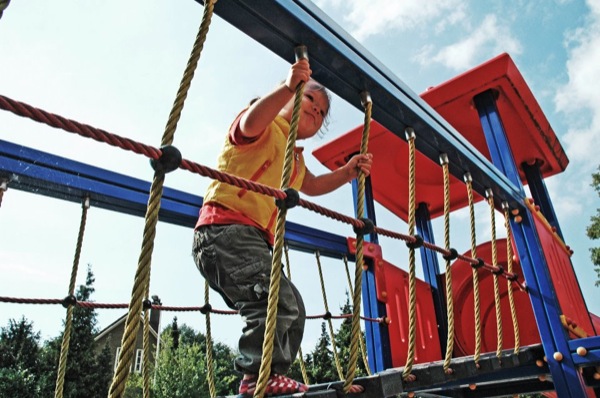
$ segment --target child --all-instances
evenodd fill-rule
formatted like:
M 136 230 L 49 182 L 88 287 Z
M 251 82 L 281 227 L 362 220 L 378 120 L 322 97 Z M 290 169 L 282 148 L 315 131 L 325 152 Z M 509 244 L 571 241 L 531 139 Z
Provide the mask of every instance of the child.
M 239 342 L 239 354 L 235 361 L 234 367 L 244 374 L 238 393 L 253 396 L 260 367 L 266 319 L 275 225 L 277 210 L 273 198 L 214 180 L 208 188 L 196 227 L 194 238 L 193 254 L 197 267 L 213 289 L 220 293 L 228 306 L 239 311 L 245 323 Z M 306 139 L 314 136 L 320 129 L 329 112 L 330 98 L 324 87 L 310 79 L 311 71 L 308 60 L 302 59 L 293 64 L 284 83 L 265 96 L 255 101 L 237 117 L 231 126 L 218 162 L 220 170 L 279 189 L 293 108 L 295 89 L 302 82 L 306 82 L 298 125 L 297 139 Z M 297 355 L 302 340 L 306 313 L 300 293 L 288 278 L 281 277 L 276 332 L 274 340 L 271 374 L 266 391 L 266 395 L 287 394 L 308 391 L 306 385 L 284 376 Z M 313 175 L 305 166 L 301 148 L 295 148 L 294 163 L 289 186 L 308 195 L 318 195 L 328 193 L 357 177 L 360 170 L 369 176 L 372 162 L 371 154 L 353 156 L 344 167 L 320 176 Z M 362 387 L 354 384 L 352 392 L 362 392 Z

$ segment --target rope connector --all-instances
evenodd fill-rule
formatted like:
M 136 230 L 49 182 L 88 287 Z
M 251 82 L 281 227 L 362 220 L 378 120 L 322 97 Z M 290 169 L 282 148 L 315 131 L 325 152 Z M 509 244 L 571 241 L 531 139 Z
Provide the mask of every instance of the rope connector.
M 61 303 L 64 308 L 68 308 L 71 306 L 72 306 L 76 305 L 77 301 L 77 299 L 74 295 L 70 294 L 71 295 L 66 296 Z
M 158 159 L 151 159 L 150 163 L 152 167 L 156 172 L 160 172 L 167 173 L 177 169 L 180 165 L 182 161 L 182 156 L 180 151 L 176 147 L 169 145 L 160 148 L 162 153 Z
M 513 272 L 512 274 L 507 274 L 507 279 L 514 282 L 518 281 L 519 275 L 519 274 Z
M 365 235 L 373 233 L 375 228 L 373 221 L 367 218 L 359 218 L 359 220 L 363 222 L 363 226 L 362 227 L 354 226 L 353 228 L 354 232 L 358 235 Z
M 441 153 L 439 156 L 439 161 L 441 165 L 447 165 L 449 163 L 449 159 L 447 153 Z
M 501 276 L 504 272 L 504 268 L 501 266 L 499 265 L 495 267 L 498 269 L 491 271 L 494 275 Z
M 208 303 L 205 304 L 205 305 L 200 308 L 200 312 L 205 315 L 208 313 L 212 312 L 212 306 Z
M 142 307 L 144 311 L 148 310 L 152 308 L 152 301 L 149 299 L 144 299 L 142 303 Z
M 321 317 L 325 320 L 327 320 L 332 319 L 332 315 L 330 311 L 328 311 Z
M 486 198 L 488 198 L 489 199 L 494 197 L 493 190 L 491 188 L 487 188 L 485 191 Z
M 308 59 L 308 53 L 307 46 L 303 45 L 299 45 L 294 48 L 295 57 L 296 61 L 300 60 L 301 59 Z
M 406 246 L 411 249 L 414 249 L 422 247 L 424 242 L 423 238 L 420 235 L 416 234 L 412 237 L 416 240 L 413 242 L 406 242 Z
M 463 177 L 463 179 L 465 183 L 469 183 L 473 182 L 473 180 L 472 176 L 470 172 L 466 172 Z
M 472 268 L 477 269 L 483 267 L 485 264 L 484 260 L 481 258 L 477 258 L 477 263 L 471 264 Z
M 360 94 L 361 101 L 361 105 L 365 108 L 367 107 L 367 105 L 371 103 L 372 105 L 372 100 L 369 92 L 367 91 L 362 91 Z
M 459 255 L 456 249 L 454 248 L 450 248 L 449 250 L 449 254 L 445 255 L 443 255 L 443 258 L 448 261 L 456 260 L 454 259 L 458 258 L 458 254 Z
M 405 130 L 405 136 L 407 140 L 414 139 L 416 138 L 416 135 L 414 129 L 411 127 L 406 127 Z
M 286 195 L 286 197 L 282 199 L 275 199 L 275 204 L 279 209 L 284 210 L 293 208 L 298 205 L 300 200 L 300 196 L 298 192 L 292 188 L 287 188 L 283 190 Z

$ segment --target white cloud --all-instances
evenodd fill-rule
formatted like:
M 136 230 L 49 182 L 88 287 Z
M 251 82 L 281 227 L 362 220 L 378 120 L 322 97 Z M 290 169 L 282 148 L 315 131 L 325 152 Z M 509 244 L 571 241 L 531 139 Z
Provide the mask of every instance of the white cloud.
M 358 1 L 343 3 L 336 0 L 318 2 L 324 7 L 328 5 L 337 8 L 344 6 L 350 8 L 344 18 L 349 24 L 349 31 L 356 39 L 360 41 L 372 36 L 396 30 L 404 30 L 417 27 L 425 24 L 429 24 L 439 18 L 444 17 L 443 24 L 455 24 L 464 18 L 464 3 L 458 0 L 442 0 L 434 2 L 417 0 L 407 0 L 391 2 L 387 0 Z M 437 25 L 438 29 L 443 25 Z
M 520 54 L 522 50 L 520 42 L 511 35 L 509 28 L 500 24 L 496 16 L 490 14 L 485 17 L 481 25 L 472 32 L 463 40 L 445 47 L 438 51 L 437 54 L 433 54 L 434 48 L 430 46 L 422 51 L 417 58 L 417 61 L 423 65 L 431 64 L 432 62 L 439 63 L 454 70 L 459 71 L 467 69 L 477 63 L 482 54 L 507 52 L 513 54 Z
M 568 82 L 559 89 L 555 96 L 555 103 L 558 111 L 566 114 L 569 119 L 573 120 L 564 140 L 567 152 L 572 162 L 584 165 L 594 165 L 598 163 L 596 150 L 600 145 L 600 91 L 597 84 L 600 80 L 600 19 L 600 0 L 589 0 L 587 3 L 591 11 L 586 25 L 566 34 L 566 45 L 568 49 L 568 60 L 566 64 L 568 78 Z

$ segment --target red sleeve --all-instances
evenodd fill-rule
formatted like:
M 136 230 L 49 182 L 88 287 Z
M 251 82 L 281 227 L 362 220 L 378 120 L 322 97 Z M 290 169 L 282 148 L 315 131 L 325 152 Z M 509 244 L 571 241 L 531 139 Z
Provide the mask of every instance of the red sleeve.
M 230 142 L 234 145 L 244 145 L 252 143 L 256 141 L 260 136 L 249 138 L 243 136 L 239 126 L 241 118 L 248 109 L 244 109 L 236 118 L 230 127 L 229 134 L 229 138 Z

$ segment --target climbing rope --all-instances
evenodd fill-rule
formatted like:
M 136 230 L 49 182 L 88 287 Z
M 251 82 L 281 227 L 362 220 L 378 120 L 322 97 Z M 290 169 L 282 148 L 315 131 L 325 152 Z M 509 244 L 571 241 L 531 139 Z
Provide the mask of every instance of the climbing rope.
M 299 359 L 301 371 L 303 378 L 304 384 L 310 385 L 310 381 L 308 376 L 308 372 L 307 372 L 301 347 L 299 347 L 298 357 Z M 284 250 L 286 265 L 287 276 L 290 281 L 292 281 L 292 277 L 289 256 L 289 248 L 286 241 L 284 244 Z
M 361 355 L 365 369 L 368 375 L 371 375 L 371 371 L 368 362 L 366 351 L 366 346 L 363 333 L 361 333 L 360 341 L 360 345 Z M 347 291 L 352 292 L 353 288 L 350 275 L 347 256 L 345 254 L 343 257 L 344 265 L 349 290 Z
M 507 281 L 508 296 L 513 326 L 515 343 L 514 349 L 514 353 L 518 354 L 520 350 L 520 341 L 518 321 L 511 280 Z M 513 264 L 512 241 L 512 233 L 510 225 L 510 221 L 509 206 L 507 202 L 503 202 L 502 206 L 504 211 L 507 246 L 507 273 L 513 273 Z
M 263 342 L 261 364 L 257 381 L 254 397 L 263 398 L 271 372 L 272 356 L 277 317 L 277 309 L 279 296 L 281 273 L 281 261 L 285 230 L 285 222 L 287 210 L 284 206 L 279 206 L 277 212 L 271 271 L 264 341 Z M 280 188 L 283 190 L 289 187 L 293 165 L 293 157 L 302 100 L 304 91 L 305 83 L 301 82 L 296 88 L 289 133 L 285 151 Z M 305 45 L 296 47 L 296 59 L 307 58 Z
M 416 338 L 416 285 L 415 244 L 409 245 L 409 336 L 407 358 L 402 376 L 405 381 L 413 381 L 415 376 L 411 374 L 415 356 Z M 416 136 L 413 128 L 407 127 L 405 132 L 409 147 L 409 200 L 408 223 L 408 229 L 409 235 L 414 236 L 416 224 L 415 213 L 416 192 L 415 191 L 415 142 Z
M 336 339 L 331 318 L 327 316 L 327 320 L 332 346 L 334 361 L 340 380 L 344 380 L 344 375 L 342 367 L 339 359 L 337 346 L 336 343 Z M 325 286 L 320 258 L 320 254 L 318 250 L 315 253 L 318 269 L 323 301 L 326 314 L 330 314 Z
M 475 337 L 475 342 L 474 361 L 477 368 L 479 368 L 479 363 L 481 352 L 481 323 L 480 306 L 479 279 L 478 268 L 473 265 L 472 270 L 473 296 L 474 298 L 474 315 Z M 470 173 L 466 173 L 464 179 L 467 189 L 469 206 L 471 246 L 471 258 L 477 258 L 476 234 L 475 221 L 474 201 L 472 185 L 472 177 Z
M 502 351 L 503 341 L 502 319 L 501 310 L 501 302 L 498 276 L 496 272 L 493 273 L 494 296 L 497 328 L 497 345 L 496 356 L 500 359 Z M 491 189 L 487 189 L 486 194 L 490 209 L 491 227 L 492 265 L 499 270 L 502 268 L 498 266 L 497 253 L 496 231 L 495 222 L 495 211 L 493 193 Z
M 122 339 L 120 352 L 115 373 L 109 391 L 109 398 L 120 398 L 124 391 L 129 372 L 130 365 L 134 352 L 134 347 L 139 325 L 139 318 L 142 308 L 143 294 L 148 291 L 150 279 L 151 257 L 153 249 L 160 204 L 166 171 L 157 166 L 151 188 L 145 218 L 145 224 L 142 242 L 142 247 L 138 262 L 128 315 L 126 320 L 124 333 Z M 161 146 L 168 146 L 172 144 L 175 132 L 183 107 L 206 37 L 212 16 L 215 0 L 206 0 L 201 24 L 187 65 L 170 114 L 161 142 Z
M 363 255 L 364 231 L 355 230 L 357 234 L 356 245 L 355 279 L 353 293 L 353 314 L 351 328 L 351 338 L 348 362 L 348 366 L 343 387 L 344 393 L 348 393 L 352 387 L 352 383 L 355 377 L 359 342 L 361 336 L 360 319 L 362 287 L 362 274 L 365 267 Z M 361 92 L 361 102 L 365 110 L 363 128 L 360 149 L 360 154 L 365 155 L 368 151 L 368 147 L 370 128 L 372 109 L 372 101 L 368 92 Z M 360 168 L 358 173 L 357 202 L 356 206 L 358 219 L 364 219 L 365 195 L 365 183 L 366 177 Z
M 454 335 L 454 304 L 452 292 L 452 275 L 451 266 L 452 256 L 444 256 L 446 266 L 445 270 L 446 274 L 446 296 L 447 310 L 448 326 L 446 352 L 443 367 L 445 374 L 451 374 L 450 365 L 453 351 Z M 440 156 L 440 162 L 442 166 L 444 186 L 444 235 L 445 249 L 450 251 L 450 189 L 449 166 L 448 156 L 445 153 Z
M 73 311 L 76 300 L 74 293 L 84 235 L 87 218 L 87 212 L 90 206 L 90 201 L 89 197 L 85 197 L 82 204 L 82 211 L 78 236 L 69 285 L 68 295 L 64 302 L 67 303 L 67 312 L 65 322 L 65 330 L 63 334 L 59 362 L 57 379 L 55 389 L 55 398 L 63 398 L 64 381 L 66 372 L 68 354 L 72 327 Z
M 143 398 L 150 398 L 150 350 L 151 346 L 150 339 L 150 318 L 151 314 L 150 310 L 151 306 L 147 304 L 151 303 L 146 294 L 146 299 L 144 307 L 143 339 L 142 344 L 143 351 L 142 360 L 142 372 L 143 394 Z
M 1 20 L 4 11 L 8 6 L 10 4 L 10 0 L 0 0 L 0 18 Z
M 210 311 L 206 311 L 205 315 L 206 331 L 206 353 L 207 375 L 207 379 L 209 387 L 209 392 L 211 397 L 216 397 L 215 371 L 214 366 L 214 355 L 212 334 L 211 327 Z M 210 308 L 209 300 L 210 288 L 207 280 L 205 280 L 204 299 L 205 304 L 205 308 Z

